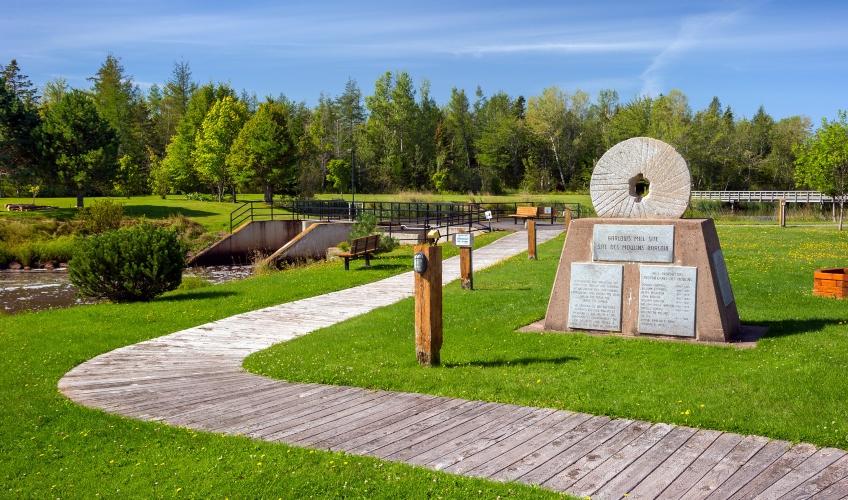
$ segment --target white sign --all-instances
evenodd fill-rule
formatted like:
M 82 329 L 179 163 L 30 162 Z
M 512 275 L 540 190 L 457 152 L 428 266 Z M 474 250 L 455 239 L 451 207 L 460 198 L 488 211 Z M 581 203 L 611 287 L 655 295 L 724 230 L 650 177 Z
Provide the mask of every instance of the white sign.
M 458 233 L 454 235 L 454 245 L 458 247 L 473 247 L 473 233 Z
M 491 211 L 485 211 L 484 215 L 487 220 L 491 220 L 493 216 Z
M 546 215 L 551 215 L 552 211 L 552 208 L 550 207 L 543 207 L 543 214 Z
M 593 260 L 598 261 L 653 262 L 673 262 L 674 236 L 674 225 L 624 225 L 598 224 L 594 226 L 593 241 Z
M 623 275 L 623 265 L 580 263 L 571 263 L 571 274 L 568 322 L 568 327 L 574 329 L 580 329 L 610 331 L 621 331 L 621 314 Z
M 695 337 L 697 267 L 646 265 L 640 265 L 640 276 L 638 329 L 640 333 L 659 334 L 686 337 Z

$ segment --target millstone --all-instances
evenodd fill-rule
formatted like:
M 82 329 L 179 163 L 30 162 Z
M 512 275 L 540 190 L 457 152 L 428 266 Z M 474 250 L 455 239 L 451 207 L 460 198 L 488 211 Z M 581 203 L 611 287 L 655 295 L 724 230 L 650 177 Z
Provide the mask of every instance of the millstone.
M 691 175 L 685 160 L 671 145 L 652 138 L 638 137 L 620 142 L 607 151 L 599 160 L 592 174 L 590 188 L 591 199 L 598 217 L 658 219 L 681 218 L 689 204 L 691 189 Z

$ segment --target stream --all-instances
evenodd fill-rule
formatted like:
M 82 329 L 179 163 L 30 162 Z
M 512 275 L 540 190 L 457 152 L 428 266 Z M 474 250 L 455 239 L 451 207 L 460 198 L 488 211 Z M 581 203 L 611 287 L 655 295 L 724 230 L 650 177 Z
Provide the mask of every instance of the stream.
M 42 270 L 18 271 L 2 270 L 0 274 L 0 314 L 14 314 L 27 311 L 39 311 L 98 303 L 98 299 L 75 297 L 76 287 L 70 282 L 67 270 Z M 245 279 L 251 275 L 251 266 L 214 266 L 191 268 L 184 272 L 183 277 L 201 277 L 215 284 Z

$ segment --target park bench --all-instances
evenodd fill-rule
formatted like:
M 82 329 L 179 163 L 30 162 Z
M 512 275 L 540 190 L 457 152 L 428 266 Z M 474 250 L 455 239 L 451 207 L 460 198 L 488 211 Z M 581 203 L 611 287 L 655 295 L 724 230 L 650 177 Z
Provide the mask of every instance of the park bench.
M 343 257 L 345 261 L 345 270 L 349 270 L 349 261 L 352 259 L 356 259 L 360 256 L 365 256 L 365 267 L 370 267 L 370 261 L 371 255 L 378 249 L 380 234 L 370 236 L 352 239 L 350 242 L 350 247 L 349 251 L 338 254 L 339 257 Z
M 516 208 L 516 213 L 506 216 L 513 218 L 516 225 L 519 218 L 527 220 L 532 220 L 544 216 L 550 216 L 553 212 L 550 208 L 546 214 L 545 212 L 545 207 L 525 206 L 520 206 Z M 553 217 L 551 217 L 551 221 L 553 222 Z

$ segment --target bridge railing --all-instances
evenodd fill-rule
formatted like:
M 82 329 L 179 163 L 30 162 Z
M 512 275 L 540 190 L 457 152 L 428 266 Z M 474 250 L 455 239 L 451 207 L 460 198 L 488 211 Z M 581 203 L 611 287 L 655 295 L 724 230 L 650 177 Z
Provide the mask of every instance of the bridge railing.
M 840 199 L 829 196 L 817 191 L 691 191 L 691 199 L 701 199 L 716 200 L 729 203 L 734 202 L 777 202 L 782 199 L 790 203 L 831 203 Z

